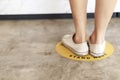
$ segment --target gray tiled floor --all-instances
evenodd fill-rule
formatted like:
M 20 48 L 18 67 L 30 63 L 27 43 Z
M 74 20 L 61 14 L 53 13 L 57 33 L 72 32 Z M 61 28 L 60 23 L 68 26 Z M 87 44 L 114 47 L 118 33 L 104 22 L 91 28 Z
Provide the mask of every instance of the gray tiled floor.
M 98 61 L 93 62 L 89 62 L 75 61 L 64 58 L 58 55 L 55 50 L 55 46 L 57 42 L 61 40 L 61 39 L 64 34 L 73 33 L 74 31 L 74 27 L 72 19 L 65 19 L 45 20 L 34 20 L 4 21 L 0 21 L 0 80 L 120 80 L 120 18 L 113 18 L 110 22 L 109 26 L 106 33 L 106 40 L 107 40 L 112 43 L 115 48 L 115 50 L 114 55 L 106 59 Z M 94 24 L 93 19 L 88 19 L 87 31 L 89 35 L 92 31 L 94 27 Z

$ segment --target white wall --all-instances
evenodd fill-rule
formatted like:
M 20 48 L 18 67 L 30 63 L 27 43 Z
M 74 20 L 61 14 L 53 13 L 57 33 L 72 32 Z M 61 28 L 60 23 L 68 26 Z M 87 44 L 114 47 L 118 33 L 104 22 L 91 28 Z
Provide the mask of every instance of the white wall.
M 97 0 L 88 0 L 87 11 L 87 13 L 93 13 L 95 9 L 95 1 Z M 116 12 L 120 12 L 120 0 L 118 0 L 116 6 L 115 10 L 113 11 Z M 68 6 L 67 9 L 67 13 L 71 13 L 69 2 L 69 0 L 68 0 L 67 5 Z
M 69 2 L 69 0 L 0 0 L 0 15 L 11 14 L 48 14 L 57 13 L 55 14 L 60 13 L 71 13 Z M 95 0 L 88 0 L 88 5 L 87 12 L 90 13 L 94 12 L 95 2 Z M 118 2 L 116 6 L 115 12 L 120 12 L 120 0 L 118 0 Z

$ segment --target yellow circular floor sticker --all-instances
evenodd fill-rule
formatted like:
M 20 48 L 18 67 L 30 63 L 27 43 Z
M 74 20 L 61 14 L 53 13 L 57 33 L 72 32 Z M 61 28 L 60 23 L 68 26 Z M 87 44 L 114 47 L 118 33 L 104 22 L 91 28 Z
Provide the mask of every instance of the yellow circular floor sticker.
M 104 59 L 112 55 L 114 51 L 114 49 L 112 45 L 113 44 L 111 44 L 107 41 L 106 40 L 105 54 L 102 56 L 98 57 L 94 57 L 89 54 L 85 56 L 79 56 L 75 54 L 70 50 L 63 45 L 61 41 L 59 42 L 58 42 L 55 48 L 58 53 L 59 54 L 64 57 L 67 58 L 74 60 L 78 60 L 87 61 L 92 61 Z

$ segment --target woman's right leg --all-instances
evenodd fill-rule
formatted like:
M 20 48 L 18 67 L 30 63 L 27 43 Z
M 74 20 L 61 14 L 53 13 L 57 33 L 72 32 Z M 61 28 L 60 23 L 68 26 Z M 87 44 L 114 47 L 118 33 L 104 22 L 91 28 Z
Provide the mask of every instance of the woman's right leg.
M 113 12 L 115 8 L 115 6 L 117 2 L 117 0 L 96 0 L 95 16 L 95 28 L 91 36 L 91 43 L 95 44 L 96 43 L 102 43 L 105 39 L 105 34 L 109 23 L 112 16 Z
M 85 42 L 86 40 L 86 18 L 87 20 L 86 16 L 87 2 L 87 0 L 70 0 L 70 4 L 73 18 L 75 27 L 75 32 L 76 34 L 74 38 L 74 42 L 77 43 Z
M 113 13 L 117 0 L 96 0 L 95 16 L 95 27 L 93 33 L 92 31 L 92 35 L 90 35 L 89 40 L 90 40 L 89 43 L 91 43 L 90 46 L 90 54 L 96 57 L 101 56 L 105 55 L 104 54 L 104 50 L 106 45 L 105 34 L 109 23 Z

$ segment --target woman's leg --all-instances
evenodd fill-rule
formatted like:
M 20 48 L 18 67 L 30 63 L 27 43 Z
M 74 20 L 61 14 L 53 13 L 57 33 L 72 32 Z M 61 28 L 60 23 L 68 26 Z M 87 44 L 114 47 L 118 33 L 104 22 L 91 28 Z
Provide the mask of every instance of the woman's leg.
M 74 42 L 77 43 L 85 42 L 86 40 L 86 12 L 87 4 L 87 0 L 70 0 L 70 4 L 73 18 L 75 27 L 75 32 L 76 34 L 74 38 Z
M 91 36 L 91 43 L 95 44 L 96 43 L 102 43 L 103 41 L 104 39 L 105 41 L 105 34 L 108 24 L 110 20 L 115 7 L 117 0 L 96 0 L 95 16 L 95 28 Z

